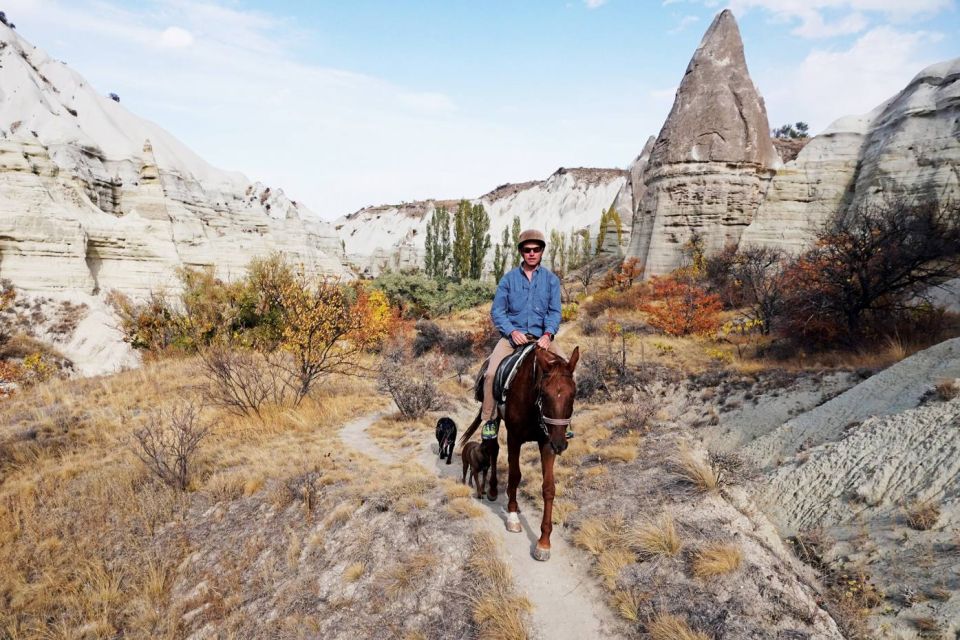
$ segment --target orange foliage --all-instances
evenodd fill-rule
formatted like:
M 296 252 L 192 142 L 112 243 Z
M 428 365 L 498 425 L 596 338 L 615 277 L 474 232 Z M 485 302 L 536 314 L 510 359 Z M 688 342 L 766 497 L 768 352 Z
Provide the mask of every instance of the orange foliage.
M 722 303 L 718 295 L 710 293 L 690 282 L 679 280 L 671 275 L 660 278 L 653 278 L 651 282 L 655 302 L 645 304 L 642 309 L 647 312 L 650 325 L 669 335 L 678 336 L 693 334 L 705 335 L 716 332 L 720 325 L 719 315 L 722 309 Z

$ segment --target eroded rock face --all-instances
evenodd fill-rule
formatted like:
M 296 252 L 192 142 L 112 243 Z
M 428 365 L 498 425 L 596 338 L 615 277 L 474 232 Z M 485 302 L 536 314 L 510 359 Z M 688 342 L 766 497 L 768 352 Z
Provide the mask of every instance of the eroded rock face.
M 707 252 L 719 250 L 729 243 L 737 243 L 763 199 L 769 180 L 780 160 L 769 138 L 769 126 L 763 101 L 749 77 L 738 27 L 731 11 L 725 10 L 715 18 L 693 56 L 678 90 L 673 107 L 652 149 L 644 175 L 644 192 L 634 217 L 630 255 L 637 257 L 649 275 L 663 274 L 681 265 L 683 247 L 695 231 L 702 236 Z
M 102 292 L 115 288 L 137 297 L 157 288 L 176 288 L 175 270 L 182 266 L 213 266 L 221 277 L 239 277 L 251 258 L 279 250 L 311 272 L 345 274 L 341 245 L 328 225 L 278 191 L 250 182 L 240 174 L 215 169 L 158 126 L 134 116 L 108 97 L 100 95 L 81 77 L 0 24 L 0 278 L 9 278 L 20 290 Z
M 502 229 L 511 227 L 514 216 L 520 217 L 522 228 L 539 228 L 549 237 L 552 230 L 569 234 L 588 227 L 595 242 L 601 214 L 614 202 L 627 180 L 627 172 L 619 169 L 561 168 L 545 180 L 501 186 L 470 202 L 483 204 L 490 219 L 491 245 L 500 241 Z M 459 201 L 429 200 L 390 206 L 369 207 L 334 221 L 336 231 L 343 240 L 348 259 L 367 274 L 375 275 L 388 268 L 398 269 L 406 267 L 422 266 L 427 225 L 434 211 L 442 206 L 453 214 Z M 488 260 L 492 260 L 493 250 L 488 253 Z
M 886 200 L 935 200 L 946 202 L 960 200 L 960 131 L 957 121 L 960 116 L 960 62 L 960 58 L 930 66 L 920 72 L 903 91 L 866 115 L 841 118 L 810 142 L 796 158 L 778 171 L 754 220 L 743 234 L 742 244 L 780 246 L 795 254 L 809 246 L 817 232 L 837 212 Z

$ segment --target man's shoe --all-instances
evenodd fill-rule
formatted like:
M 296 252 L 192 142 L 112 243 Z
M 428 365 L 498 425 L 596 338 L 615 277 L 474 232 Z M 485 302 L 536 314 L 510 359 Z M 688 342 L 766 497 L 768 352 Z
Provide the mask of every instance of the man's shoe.
M 484 423 L 481 432 L 481 440 L 496 440 L 498 433 L 498 422 L 494 420 L 491 420 Z

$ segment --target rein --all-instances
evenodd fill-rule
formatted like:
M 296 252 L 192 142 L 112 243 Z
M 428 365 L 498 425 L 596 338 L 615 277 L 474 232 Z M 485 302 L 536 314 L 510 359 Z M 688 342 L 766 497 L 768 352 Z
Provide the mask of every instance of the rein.
M 569 427 L 573 418 L 556 418 L 548 417 L 543 414 L 542 397 L 543 392 L 542 377 L 538 379 L 537 364 L 536 358 L 534 353 L 533 368 L 533 376 L 534 384 L 537 390 L 537 396 L 535 402 L 539 419 L 539 425 L 545 436 L 549 439 L 550 435 L 549 430 L 547 425 Z

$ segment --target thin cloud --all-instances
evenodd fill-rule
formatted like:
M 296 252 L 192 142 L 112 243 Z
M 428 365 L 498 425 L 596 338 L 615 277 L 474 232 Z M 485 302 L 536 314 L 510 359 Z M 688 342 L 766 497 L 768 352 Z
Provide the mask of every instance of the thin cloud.
M 194 41 L 192 34 L 187 30 L 177 27 L 169 27 L 160 34 L 160 44 L 165 47 L 174 48 L 181 48 L 190 46 Z
M 668 31 L 669 34 L 674 34 L 678 33 L 682 31 L 689 26 L 699 21 L 699 17 L 695 15 L 684 15 L 680 20 L 676 26 Z
M 606 4 L 608 0 L 584 0 L 584 4 L 587 8 L 592 10 L 600 7 Z

